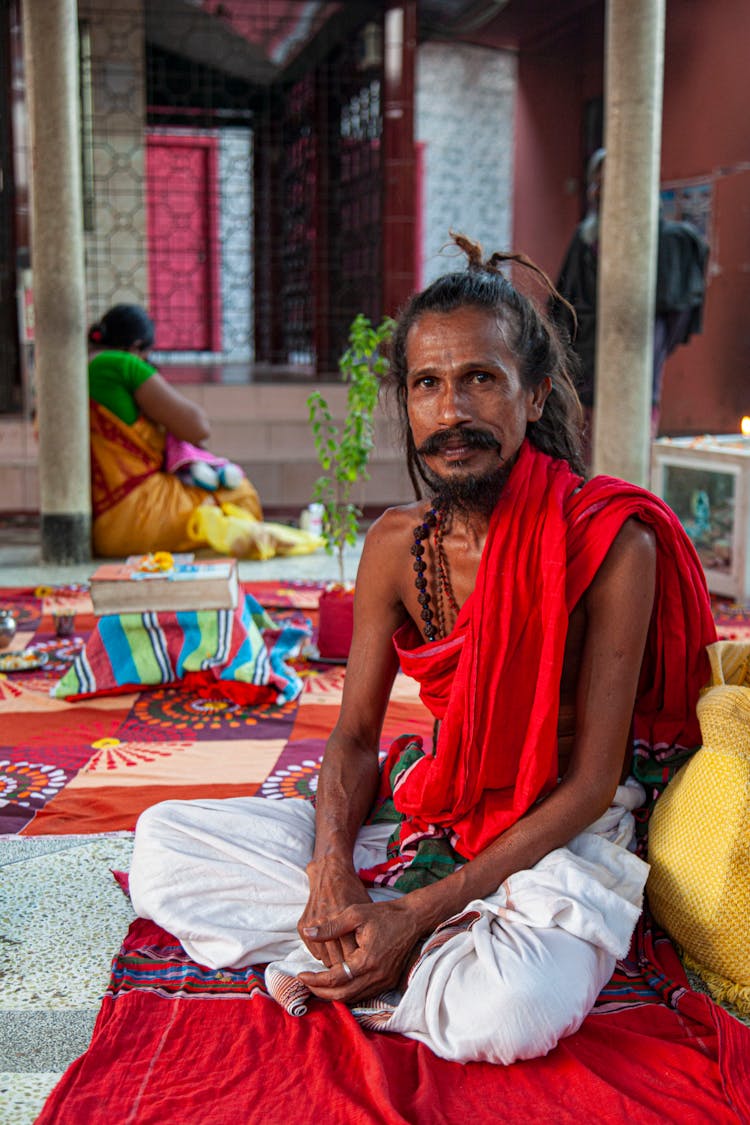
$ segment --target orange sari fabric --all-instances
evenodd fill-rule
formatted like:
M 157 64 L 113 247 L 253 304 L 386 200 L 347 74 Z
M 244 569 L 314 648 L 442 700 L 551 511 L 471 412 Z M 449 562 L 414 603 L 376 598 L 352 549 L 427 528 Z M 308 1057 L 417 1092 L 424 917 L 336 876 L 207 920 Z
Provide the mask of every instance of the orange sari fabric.
M 162 471 L 165 435 L 162 429 L 141 415 L 133 425 L 127 425 L 100 404 L 90 401 L 90 422 L 91 475 L 94 553 L 101 557 L 119 557 L 158 550 L 183 551 L 195 548 L 197 544 L 186 533 L 187 522 L 196 508 L 203 504 L 219 505 L 230 502 L 245 510 L 258 519 L 262 519 L 262 508 L 256 491 L 247 480 L 237 489 L 212 492 L 186 485 L 174 475 Z

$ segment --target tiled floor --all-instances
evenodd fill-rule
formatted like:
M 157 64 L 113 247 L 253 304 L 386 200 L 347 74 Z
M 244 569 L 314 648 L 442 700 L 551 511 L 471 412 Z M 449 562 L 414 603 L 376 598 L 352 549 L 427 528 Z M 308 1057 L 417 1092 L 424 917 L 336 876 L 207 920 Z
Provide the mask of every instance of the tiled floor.
M 16 530 L 4 537 L 0 528 L 0 586 L 34 586 L 41 583 L 53 585 L 87 580 L 97 565 L 94 561 L 66 566 L 53 566 L 41 563 L 37 532 L 33 528 L 23 534 Z M 302 578 L 312 581 L 338 581 L 338 565 L 336 559 L 320 550 L 309 556 L 270 559 L 265 561 L 240 561 L 239 568 L 240 578 L 249 581 L 289 581 Z M 345 549 L 345 574 L 348 581 L 355 578 L 363 541 L 361 536 L 358 545 Z
M 0 930 L 2 934 L 3 981 L 0 996 L 0 1119 L 6 1125 L 32 1125 L 47 1095 L 70 1062 L 86 1049 L 108 978 L 110 962 L 132 918 L 132 909 L 111 874 L 111 869 L 127 869 L 133 844 L 129 835 L 18 840 L 9 838 L 0 845 Z
M 132 845 L 130 835 L 7 838 L 0 843 L 0 1122 L 4 1125 L 33 1125 L 48 1094 L 70 1062 L 86 1050 L 108 976 L 110 963 L 134 914 L 109 870 L 127 869 Z M 66 583 L 87 580 L 95 566 L 92 562 L 68 567 L 52 567 L 39 562 L 38 532 L 16 528 L 0 534 L 0 587 Z M 240 563 L 240 576 L 247 580 L 336 579 L 338 562 L 321 551 L 311 556 Z M 348 578 L 355 578 L 362 542 L 346 551 L 346 570 Z

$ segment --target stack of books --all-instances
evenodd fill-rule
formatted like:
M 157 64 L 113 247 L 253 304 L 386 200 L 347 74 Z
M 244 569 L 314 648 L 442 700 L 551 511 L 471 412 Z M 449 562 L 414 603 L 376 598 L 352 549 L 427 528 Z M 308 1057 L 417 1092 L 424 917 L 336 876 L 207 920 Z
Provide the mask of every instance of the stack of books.
M 94 612 L 98 616 L 132 613 L 236 609 L 239 597 L 239 584 L 237 563 L 235 559 L 219 560 L 182 561 L 177 557 L 170 569 L 154 571 L 142 569 L 142 559 L 130 559 L 123 563 L 102 564 L 91 577 L 90 590 Z

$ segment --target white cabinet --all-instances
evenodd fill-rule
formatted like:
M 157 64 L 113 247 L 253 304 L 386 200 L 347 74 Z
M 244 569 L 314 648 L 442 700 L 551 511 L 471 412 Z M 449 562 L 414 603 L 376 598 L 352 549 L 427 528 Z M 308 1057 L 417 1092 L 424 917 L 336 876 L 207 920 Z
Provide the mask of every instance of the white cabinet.
M 750 499 L 750 438 L 739 435 L 705 435 L 698 437 L 661 438 L 652 443 L 651 479 L 653 491 L 667 502 L 677 515 L 695 546 L 705 573 L 709 590 L 743 603 L 750 601 L 750 560 L 748 514 Z

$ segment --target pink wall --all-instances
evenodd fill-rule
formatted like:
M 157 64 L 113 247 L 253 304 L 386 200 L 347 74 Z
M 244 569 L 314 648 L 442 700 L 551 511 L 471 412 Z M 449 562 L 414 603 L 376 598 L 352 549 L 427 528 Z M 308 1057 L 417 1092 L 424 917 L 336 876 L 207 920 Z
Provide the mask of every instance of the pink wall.
M 750 56 L 750 7 L 745 0 L 693 0 L 668 6 L 665 57 L 664 121 L 662 143 L 662 182 L 703 177 L 711 183 L 713 197 L 709 281 L 702 334 L 674 352 L 666 366 L 662 419 L 663 432 L 734 432 L 741 416 L 750 412 L 750 256 L 750 114 L 747 107 L 748 67 Z
M 746 0 L 685 0 L 667 5 L 662 172 L 662 182 L 705 179 L 713 188 L 712 245 L 703 333 L 673 353 L 665 368 L 662 433 L 733 431 L 741 414 L 750 412 L 750 113 L 747 108 L 750 8 Z M 584 105 L 603 90 L 603 5 L 544 48 L 520 50 L 516 144 L 514 244 L 555 276 L 575 224 L 581 216 Z
M 527 254 L 555 279 L 573 230 L 583 213 L 585 163 L 583 121 L 586 102 L 602 93 L 603 17 L 601 12 L 593 12 L 585 22 L 576 23 L 561 37 L 541 48 L 523 48 L 519 57 L 519 77 L 516 107 L 516 133 L 514 203 L 514 248 Z

